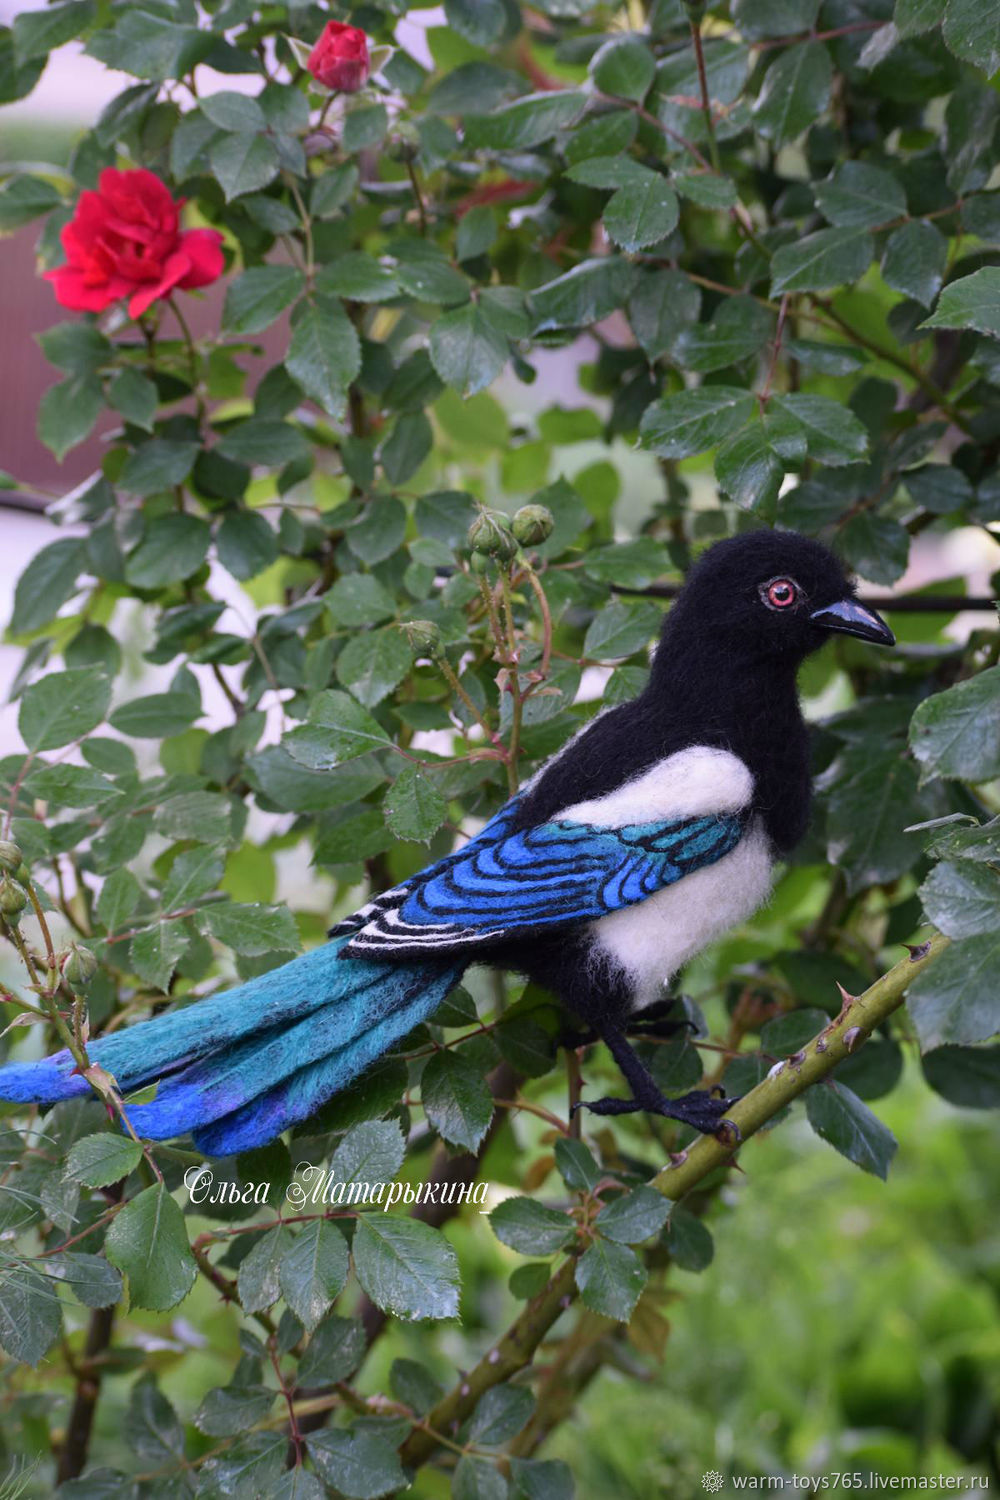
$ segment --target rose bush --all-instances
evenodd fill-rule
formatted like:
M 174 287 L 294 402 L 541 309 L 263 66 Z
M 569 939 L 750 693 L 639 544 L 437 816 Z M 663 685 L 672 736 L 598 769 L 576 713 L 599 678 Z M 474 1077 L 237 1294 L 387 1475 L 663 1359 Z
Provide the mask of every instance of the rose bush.
M 752 526 L 785 525 L 827 540 L 876 592 L 956 544 L 994 561 L 1000 511 L 1000 105 L 995 8 L 951 1 L 834 0 L 661 0 L 625 11 L 568 0 L 446 0 L 444 17 L 379 0 L 353 12 L 376 56 L 362 87 L 360 27 L 340 83 L 317 83 L 307 63 L 331 25 L 322 6 L 64 0 L 0 27 L 0 102 L 30 94 L 50 50 L 74 39 L 129 82 L 59 160 L 6 168 L 0 228 L 39 223 L 38 258 L 73 310 L 40 338 L 58 377 L 43 400 L 39 431 L 61 458 L 101 426 L 93 469 L 49 508 L 54 530 L 14 595 L 18 739 L 0 759 L 3 1046 L 23 1058 L 102 1034 L 261 975 L 480 824 L 601 707 L 638 692 L 670 593 L 708 540 Z M 324 1493 L 530 1500 L 611 1494 L 693 1494 L 704 1468 L 842 1472 L 981 1471 L 995 1438 L 994 1223 L 973 1235 L 998 1170 L 996 1137 L 974 1115 L 1000 1100 L 996 970 L 1000 964 L 1000 650 L 992 616 L 961 575 L 889 609 L 898 651 L 840 641 L 803 672 L 818 787 L 813 831 L 766 908 L 683 975 L 685 1028 L 638 1044 L 666 1093 L 716 1084 L 737 1095 L 810 1076 L 842 1001 L 890 970 L 910 995 L 765 1144 L 747 1140 L 744 1175 L 719 1169 L 667 1203 L 660 1168 L 693 1173 L 707 1148 L 660 1118 L 582 1119 L 576 1101 L 620 1086 L 601 1047 L 571 1046 L 545 993 L 478 973 L 382 1065 L 287 1140 L 212 1165 L 219 1197 L 192 1205 L 183 1185 L 194 1151 L 129 1137 L 114 1080 L 91 1069 L 94 1094 L 45 1111 L 5 1108 L 0 1144 L 0 1308 L 6 1453 L 37 1461 L 36 1496 L 312 1500 Z M 693 1282 L 744 1213 L 746 1183 L 769 1185 L 792 1157 L 802 1195 L 785 1220 L 760 1219 L 760 1284 L 727 1252 L 711 1323 L 679 1361 Z M 847 1186 L 810 1297 L 799 1274 L 798 1220 L 815 1220 L 853 1164 L 884 1178 L 896 1151 L 916 1180 L 912 1226 L 885 1208 L 877 1232 Z M 347 1182 L 393 1183 L 393 1212 L 353 1201 L 299 1210 L 286 1191 L 301 1161 Z M 783 1355 L 751 1380 L 741 1318 L 752 1300 Z M 811 1386 L 787 1357 L 794 1329 L 833 1328 Z M 585 1468 L 602 1422 L 637 1473 Z M 900 1267 L 931 1244 L 925 1295 L 905 1301 Z M 226 294 L 195 311 L 168 293 L 220 275 Z M 840 1278 L 851 1239 L 867 1253 L 858 1286 Z M 490 1220 L 469 1207 L 470 1187 L 495 1186 Z M 920 958 L 928 920 L 952 942 Z M 650 1420 L 618 1424 L 613 1392 Z M 895 1172 L 880 1202 L 902 1204 Z
M 175 201 L 164 183 L 152 172 L 141 168 L 123 171 L 108 167 L 101 172 L 96 190 L 82 193 L 72 218 L 60 233 L 67 263 L 46 272 L 61 305 L 72 310 L 101 312 L 118 300 L 127 300 L 130 317 L 138 318 L 157 300 L 169 296 L 174 289 L 190 290 L 210 285 L 223 273 L 222 233 L 208 228 L 181 230 L 180 217 L 183 200 Z

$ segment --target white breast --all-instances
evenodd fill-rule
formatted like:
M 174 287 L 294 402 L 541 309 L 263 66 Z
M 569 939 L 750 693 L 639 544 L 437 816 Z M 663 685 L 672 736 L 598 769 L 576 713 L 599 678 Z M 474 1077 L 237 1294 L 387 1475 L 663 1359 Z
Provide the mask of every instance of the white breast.
M 662 998 L 664 986 L 682 965 L 713 940 L 749 916 L 767 899 L 772 879 L 772 854 L 763 825 L 755 821 L 735 849 L 713 864 L 688 875 L 640 903 L 614 913 L 590 925 L 597 942 L 632 979 L 635 1009 Z M 737 812 L 751 804 L 754 778 L 745 763 L 731 752 L 707 746 L 693 746 L 667 757 L 608 796 L 574 804 L 555 816 L 597 827 L 620 827 L 630 824 Z
M 694 872 L 642 902 L 616 912 L 590 925 L 599 946 L 630 976 L 633 986 L 633 1009 L 640 1009 L 663 998 L 665 985 L 685 962 L 729 929 L 747 919 L 768 898 L 772 879 L 772 859 L 769 841 L 762 825 L 756 819 L 738 845 L 720 860 Z

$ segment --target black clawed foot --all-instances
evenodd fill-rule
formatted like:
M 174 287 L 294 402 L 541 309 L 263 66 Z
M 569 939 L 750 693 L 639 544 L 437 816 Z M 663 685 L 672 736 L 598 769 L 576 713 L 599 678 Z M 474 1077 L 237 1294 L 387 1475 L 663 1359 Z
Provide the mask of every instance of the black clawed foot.
M 634 1099 L 626 1099 L 618 1097 L 607 1096 L 593 1101 L 581 1100 L 574 1104 L 571 1110 L 571 1115 L 580 1109 L 585 1109 L 595 1114 L 607 1116 L 627 1114 L 646 1110 L 648 1106 Z
M 687 1017 L 677 1017 L 676 1012 L 678 1002 L 673 998 L 657 1002 L 633 1014 L 627 1023 L 626 1032 L 630 1035 L 668 1040 L 680 1034 L 696 1034 L 698 1030 L 697 1024 Z
M 738 1144 L 741 1138 L 738 1128 L 733 1122 L 724 1118 L 727 1110 L 738 1101 L 733 1097 L 726 1097 L 720 1089 L 721 1098 L 715 1091 L 697 1090 L 672 1101 L 665 1101 L 660 1112 L 684 1123 L 704 1134 L 715 1135 L 723 1128 L 735 1135 L 735 1143 Z

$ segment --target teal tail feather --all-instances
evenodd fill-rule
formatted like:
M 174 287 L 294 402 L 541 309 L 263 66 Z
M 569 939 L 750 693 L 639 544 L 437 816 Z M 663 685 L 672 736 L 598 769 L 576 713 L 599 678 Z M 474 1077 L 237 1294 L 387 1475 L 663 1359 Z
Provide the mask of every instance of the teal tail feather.
M 129 1119 L 138 1133 L 152 1139 L 167 1139 L 190 1132 L 206 1155 L 225 1155 L 262 1146 L 290 1126 L 306 1119 L 432 1013 L 461 978 L 465 962 L 388 964 L 338 957 L 348 934 L 243 985 L 89 1043 L 88 1057 L 112 1074 L 125 1095 L 157 1082 L 155 1100 L 129 1108 Z M 89 1093 L 89 1083 L 76 1072 L 72 1056 L 65 1049 L 40 1062 L 0 1066 L 0 1099 L 48 1104 Z

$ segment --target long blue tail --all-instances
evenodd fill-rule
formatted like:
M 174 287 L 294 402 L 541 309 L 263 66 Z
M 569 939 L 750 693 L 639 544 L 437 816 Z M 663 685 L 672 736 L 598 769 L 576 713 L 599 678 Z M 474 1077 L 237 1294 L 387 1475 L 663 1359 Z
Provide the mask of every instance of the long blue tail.
M 304 1120 L 356 1078 L 395 1043 L 430 1016 L 461 977 L 466 963 L 386 964 L 338 957 L 348 934 L 236 988 L 89 1043 L 88 1056 L 112 1074 L 125 1095 L 158 1082 L 154 1101 L 130 1107 L 127 1114 L 138 1134 L 164 1140 L 191 1131 L 198 1148 L 210 1155 L 226 1155 L 264 1145 L 287 1127 Z M 47 1104 L 89 1093 L 89 1083 L 76 1073 L 72 1056 L 65 1049 L 40 1062 L 0 1066 L 0 1099 Z

